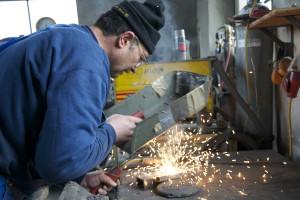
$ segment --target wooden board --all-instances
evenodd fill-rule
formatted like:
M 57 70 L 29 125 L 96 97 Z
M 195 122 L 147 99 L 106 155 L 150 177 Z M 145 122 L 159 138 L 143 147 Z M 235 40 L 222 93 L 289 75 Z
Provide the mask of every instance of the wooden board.
M 292 24 L 284 17 L 289 16 L 295 16 L 299 21 L 300 19 L 300 7 L 290 7 L 288 8 L 282 8 L 274 9 L 267 14 L 251 23 L 249 26 L 250 29 L 263 28 L 271 27 L 286 26 Z

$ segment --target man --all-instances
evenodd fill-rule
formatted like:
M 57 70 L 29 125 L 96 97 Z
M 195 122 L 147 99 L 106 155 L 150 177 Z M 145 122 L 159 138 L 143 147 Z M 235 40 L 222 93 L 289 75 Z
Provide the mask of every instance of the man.
M 123 1 L 101 16 L 92 27 L 77 25 L 57 25 L 12 42 L 5 43 L 0 52 L 0 127 L 0 177 L 6 179 L 6 188 L 3 199 L 23 199 L 29 196 L 39 188 L 49 184 L 58 183 L 64 183 L 71 180 L 76 181 L 89 190 L 100 184 L 105 184 L 107 190 L 117 185 L 103 173 L 89 172 L 106 158 L 113 144 L 120 146 L 129 141 L 137 124 L 142 120 L 134 116 L 114 115 L 106 119 L 102 111 L 109 93 L 110 85 L 110 77 L 115 78 L 124 72 L 135 72 L 137 67 L 147 61 L 147 57 L 154 52 L 157 43 L 160 37 L 159 30 L 164 26 L 164 6 L 161 0 L 147 0 L 143 3 L 135 1 Z M 99 194 L 105 194 L 106 190 L 99 188 Z

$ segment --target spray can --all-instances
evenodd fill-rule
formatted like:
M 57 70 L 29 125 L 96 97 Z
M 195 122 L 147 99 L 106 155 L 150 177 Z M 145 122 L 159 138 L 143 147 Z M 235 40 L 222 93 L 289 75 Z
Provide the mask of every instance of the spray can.
M 176 30 L 175 29 L 174 34 L 175 50 L 177 51 L 176 54 L 176 60 L 180 61 L 185 60 L 186 60 L 187 56 L 186 51 L 186 46 L 185 33 L 184 29 L 179 29 L 181 30 Z

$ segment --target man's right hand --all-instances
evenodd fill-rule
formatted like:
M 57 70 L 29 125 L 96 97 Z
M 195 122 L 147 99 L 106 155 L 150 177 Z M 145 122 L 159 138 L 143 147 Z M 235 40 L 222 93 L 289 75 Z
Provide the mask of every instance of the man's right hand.
M 111 125 L 115 130 L 116 134 L 116 138 L 115 145 L 120 147 L 121 146 L 128 142 L 132 137 L 134 132 L 134 130 L 137 124 L 143 120 L 137 117 L 124 115 L 116 114 L 107 118 L 107 123 Z

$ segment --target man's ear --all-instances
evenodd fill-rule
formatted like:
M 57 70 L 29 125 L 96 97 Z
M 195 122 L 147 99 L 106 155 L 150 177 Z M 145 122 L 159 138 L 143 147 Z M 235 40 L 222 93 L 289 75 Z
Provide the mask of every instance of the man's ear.
M 118 47 L 121 48 L 125 46 L 130 44 L 130 41 L 134 38 L 135 34 L 131 31 L 127 31 L 119 35 L 117 43 Z

